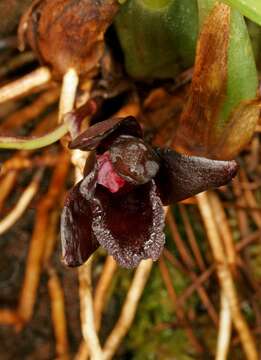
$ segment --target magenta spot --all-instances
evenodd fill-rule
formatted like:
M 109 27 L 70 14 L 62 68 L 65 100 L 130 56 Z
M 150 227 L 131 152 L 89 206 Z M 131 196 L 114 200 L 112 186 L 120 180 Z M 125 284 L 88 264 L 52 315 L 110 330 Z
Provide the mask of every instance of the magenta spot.
M 101 185 L 109 189 L 110 192 L 114 193 L 116 192 L 125 185 L 126 181 L 116 173 L 112 165 L 110 157 L 108 152 L 105 152 L 104 154 L 97 156 L 98 170 L 98 177 L 97 182 Z

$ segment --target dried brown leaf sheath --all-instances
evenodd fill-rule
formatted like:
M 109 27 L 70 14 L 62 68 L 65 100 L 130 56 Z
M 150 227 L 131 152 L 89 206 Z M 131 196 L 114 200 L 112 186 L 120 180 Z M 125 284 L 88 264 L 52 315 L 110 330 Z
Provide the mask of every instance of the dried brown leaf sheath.
M 19 31 L 20 45 L 22 49 L 26 41 L 37 54 L 43 64 L 50 66 L 57 78 L 64 74 L 69 68 L 73 68 L 80 74 L 86 74 L 96 67 L 103 53 L 104 41 L 104 34 L 108 27 L 111 23 L 118 9 L 118 2 L 113 0 L 36 0 L 21 20 Z
M 0 3 L 0 12 L 1 16 L 0 29 L 0 35 L 3 36 L 9 35 L 10 33 L 14 31 L 19 21 L 19 19 L 21 15 L 25 10 L 31 4 L 32 0 L 1 0 Z
M 187 107 L 182 116 L 175 143 L 182 147 L 187 149 L 194 153 L 206 153 L 206 148 L 209 148 L 215 141 L 213 127 L 217 116 L 223 103 L 226 92 L 228 53 L 230 26 L 230 9 L 227 5 L 217 4 L 212 11 L 212 14 L 208 18 L 203 28 L 197 48 L 196 62 L 192 84 L 190 100 Z

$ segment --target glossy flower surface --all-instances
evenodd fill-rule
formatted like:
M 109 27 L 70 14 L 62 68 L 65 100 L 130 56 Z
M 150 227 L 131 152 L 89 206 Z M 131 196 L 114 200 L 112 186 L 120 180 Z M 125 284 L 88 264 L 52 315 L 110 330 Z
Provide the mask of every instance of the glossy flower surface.
M 185 199 L 207 189 L 224 185 L 233 178 L 237 171 L 237 165 L 235 161 L 220 161 L 182 155 L 170 149 L 153 148 L 143 140 L 142 130 L 134 117 L 112 118 L 94 125 L 80 135 L 70 144 L 70 148 L 92 151 L 86 163 L 83 180 L 71 189 L 67 196 L 62 214 L 61 229 L 63 260 L 67 266 L 78 266 L 85 262 L 94 251 L 100 246 L 104 247 L 122 267 L 131 268 L 137 266 L 142 259 L 150 258 L 155 261 L 159 258 L 165 243 L 163 205 L 168 205 Z

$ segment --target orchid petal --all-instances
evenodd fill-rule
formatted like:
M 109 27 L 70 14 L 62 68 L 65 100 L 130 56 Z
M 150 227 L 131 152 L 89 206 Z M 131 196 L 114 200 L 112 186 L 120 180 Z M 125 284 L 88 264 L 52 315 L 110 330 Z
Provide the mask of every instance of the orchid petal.
M 72 149 L 90 150 L 94 150 L 100 147 L 104 148 L 103 152 L 106 151 L 111 144 L 118 136 L 123 135 L 129 135 L 138 137 L 142 137 L 142 132 L 139 124 L 135 118 L 130 116 L 123 118 L 111 118 L 107 120 L 98 123 L 92 126 L 85 131 L 70 143 L 69 147 Z
M 218 187 L 226 184 L 236 175 L 238 168 L 236 161 L 225 161 L 213 160 L 201 157 L 189 156 L 183 155 L 169 149 L 161 149 L 157 151 L 161 158 L 161 166 L 155 180 L 162 200 L 164 205 L 174 203 L 183 200 L 208 189 Z

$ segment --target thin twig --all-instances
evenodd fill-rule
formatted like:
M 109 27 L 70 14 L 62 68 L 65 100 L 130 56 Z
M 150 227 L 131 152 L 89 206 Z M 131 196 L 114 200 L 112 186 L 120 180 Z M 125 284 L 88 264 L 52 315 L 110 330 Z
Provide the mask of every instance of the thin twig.
M 137 268 L 133 279 L 124 303 L 118 320 L 114 328 L 108 337 L 106 341 L 103 349 L 104 355 L 104 360 L 111 360 L 117 350 L 119 345 L 131 326 L 135 316 L 139 301 L 151 271 L 153 262 L 149 259 L 150 260 L 143 260 Z
M 193 293 L 193 292 L 197 291 L 198 286 L 202 285 L 203 284 L 207 281 L 208 281 L 210 277 L 213 273 L 215 269 L 214 266 L 212 266 L 194 280 L 192 284 L 184 290 L 182 294 L 177 298 L 177 302 L 181 304 L 185 304 L 186 301 L 190 298 Z M 216 319 L 216 314 L 215 317 Z
M 254 195 L 252 191 L 246 188 L 243 189 L 244 198 L 246 202 L 247 205 L 251 207 L 256 207 L 257 209 L 257 202 Z M 250 212 L 250 215 L 255 223 L 256 223 L 257 227 L 261 228 L 261 213 L 257 212 Z M 241 169 L 240 174 L 240 178 L 245 182 L 243 183 L 248 183 L 247 175 L 243 169 Z
M 198 204 L 201 215 L 205 226 L 212 251 L 217 267 L 217 272 L 220 282 L 221 287 L 229 303 L 230 308 L 234 325 L 238 332 L 241 340 L 242 345 L 248 360 L 258 360 L 258 356 L 255 343 L 248 326 L 241 312 L 238 300 L 236 289 L 226 258 L 222 244 L 212 211 L 209 201 L 207 192 L 197 195 Z
M 51 301 L 51 308 L 52 320 L 54 329 L 54 333 L 56 340 L 56 354 L 58 359 L 62 359 L 64 360 L 68 359 L 68 345 L 67 324 L 65 314 L 65 308 L 64 295 L 62 287 L 59 278 L 57 274 L 53 268 L 49 268 L 48 271 L 49 276 L 48 285 L 49 294 Z
M 15 206 L 11 211 L 5 218 L 0 221 L 0 234 L 2 234 L 9 230 L 20 218 L 26 210 L 34 197 L 38 190 L 41 177 L 42 173 L 42 170 L 40 173 L 38 172 L 26 189 L 23 192 L 20 198 Z
M 93 307 L 92 293 L 91 278 L 91 272 L 92 256 L 86 263 L 79 268 L 79 291 L 80 295 L 81 317 L 82 331 L 83 337 L 88 347 L 90 354 L 92 360 L 103 360 L 103 355 L 97 334 L 95 329 Z
M 20 317 L 16 310 L 6 309 L 0 309 L 0 324 L 3 325 L 12 325 L 16 327 L 18 330 L 21 326 L 21 324 L 22 322 Z
M 42 94 L 38 96 L 36 100 L 29 105 L 24 107 L 13 113 L 4 120 L 3 124 L 1 124 L 1 131 L 11 130 L 15 129 L 15 131 L 20 128 L 26 123 L 37 118 L 38 116 L 46 110 L 46 108 L 54 103 L 58 100 L 60 91 L 58 87 L 53 89 L 46 91 Z
M 190 340 L 191 344 L 195 349 L 198 353 L 202 353 L 204 350 L 201 344 L 200 344 L 186 318 L 185 312 L 183 307 L 184 306 L 177 302 L 177 295 L 174 287 L 172 283 L 171 277 L 167 267 L 162 257 L 159 261 L 159 266 L 162 276 L 164 282 L 168 292 L 170 299 L 171 299 L 176 311 L 177 318 L 178 318 L 180 323 L 184 325 L 185 330 L 189 340 Z
M 33 62 L 36 58 L 34 53 L 30 51 L 22 53 L 21 53 L 16 56 L 13 58 L 12 58 L 2 66 L 0 68 L 0 76 L 1 78 L 7 75 L 8 75 L 8 73 L 12 72 L 26 64 Z
M 226 296 L 222 290 L 221 293 L 221 302 L 220 321 L 218 337 L 216 355 L 215 359 L 218 360 L 226 360 L 229 352 L 229 346 L 231 337 L 232 325 L 231 313 L 228 300 L 227 300 Z
M 19 302 L 18 311 L 21 317 L 26 322 L 30 321 L 32 316 L 40 278 L 40 274 L 42 269 L 47 229 L 48 229 L 49 218 L 49 214 L 52 209 L 56 205 L 64 185 L 65 178 L 69 168 L 69 158 L 67 152 L 63 152 L 51 180 L 47 194 L 44 197 L 38 204 L 36 212 L 36 221 L 34 227 L 32 238 L 30 244 L 25 273 L 25 276 Z
M 185 226 L 185 229 L 190 245 L 196 260 L 200 270 L 203 271 L 207 270 L 206 269 L 206 265 L 205 264 L 195 237 L 193 229 L 189 220 L 188 213 L 187 215 L 186 207 L 182 204 L 180 204 L 179 207 L 181 216 Z
M 212 208 L 214 211 L 213 212 L 217 227 L 220 233 L 220 235 L 223 241 L 225 252 L 226 252 L 227 260 L 232 269 L 235 269 L 236 265 L 236 253 L 233 238 L 226 214 L 219 198 L 215 192 L 211 191 L 209 191 L 209 198 Z
M 177 225 L 173 216 L 171 212 L 171 210 L 169 210 L 166 216 L 167 222 L 169 227 L 172 234 L 172 237 L 176 245 L 178 250 L 181 255 L 182 259 L 189 270 L 191 270 L 195 267 L 195 263 L 187 247 L 183 241 L 179 233 Z
M 180 254 L 182 260 L 186 265 L 188 269 L 188 275 L 191 279 L 195 283 L 198 294 L 206 308 L 210 317 L 215 325 L 218 326 L 218 316 L 216 311 L 210 300 L 206 291 L 203 286 L 197 284 L 197 277 L 193 270 L 192 263 L 195 260 L 191 256 L 186 246 L 183 241 L 181 236 L 177 225 L 172 214 L 169 211 L 167 215 L 168 222 L 172 236 L 172 237 L 176 244 L 179 250 Z
M 51 80 L 51 74 L 48 68 L 42 67 L 21 78 L 0 88 L 0 104 L 12 99 L 14 99 L 20 96 L 24 95 L 34 88 L 39 87 L 45 84 Z
M 93 303 L 95 323 L 96 331 L 98 332 L 100 328 L 102 313 L 108 299 L 108 290 L 111 284 L 112 278 L 117 268 L 117 264 L 111 256 L 107 256 L 107 258 L 103 267 L 102 273 L 98 281 L 94 294 L 94 299 Z M 89 353 L 89 348 L 84 340 L 80 345 L 79 349 L 74 359 L 75 360 L 84 360 L 88 359 Z
M 117 268 L 117 264 L 114 259 L 110 256 L 107 256 L 107 258 L 103 268 L 103 271 L 98 282 L 94 295 L 94 305 L 95 323 L 96 329 L 99 330 L 101 321 L 102 313 L 102 311 L 106 302 L 107 297 L 108 289 L 111 283 L 112 278 Z

